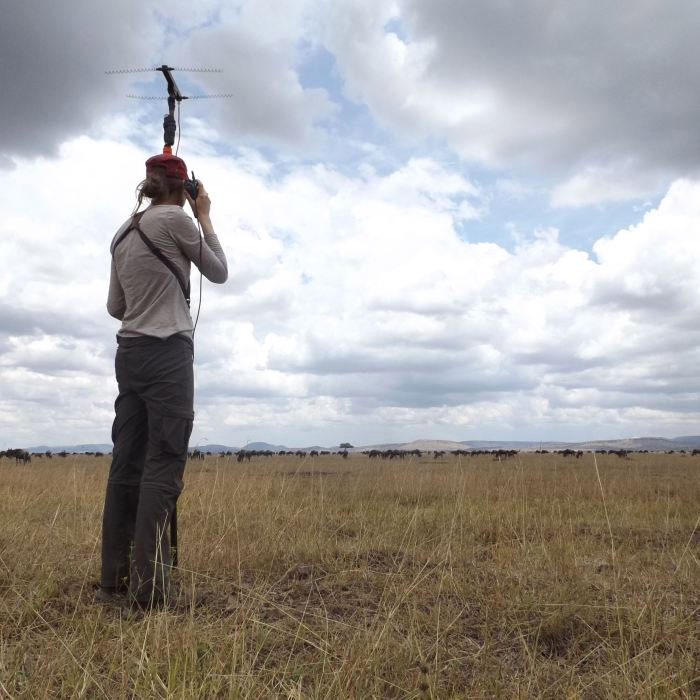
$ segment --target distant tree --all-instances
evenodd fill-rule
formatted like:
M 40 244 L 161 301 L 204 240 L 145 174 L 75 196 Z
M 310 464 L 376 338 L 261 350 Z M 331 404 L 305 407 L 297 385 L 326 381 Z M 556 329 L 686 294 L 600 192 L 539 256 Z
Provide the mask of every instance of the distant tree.
M 348 442 L 343 442 L 345 443 L 342 443 L 338 446 L 342 449 L 349 449 L 353 448 L 353 445 Z

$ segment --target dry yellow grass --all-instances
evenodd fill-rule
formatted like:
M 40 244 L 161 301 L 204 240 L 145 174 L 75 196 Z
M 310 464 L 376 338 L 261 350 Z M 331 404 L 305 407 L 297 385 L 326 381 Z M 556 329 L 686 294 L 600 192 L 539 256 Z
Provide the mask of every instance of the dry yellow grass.
M 634 455 L 627 461 L 608 455 L 576 459 L 526 453 L 501 464 L 487 456 L 378 462 L 361 455 L 307 459 L 292 457 L 257 458 L 245 466 L 223 456 L 188 465 L 180 506 L 180 584 L 205 596 L 203 607 L 131 617 L 91 600 L 98 572 L 102 499 L 109 459 L 71 456 L 20 466 L 0 461 L 0 693 L 11 697 L 162 698 L 691 698 L 700 696 L 700 459 L 685 455 Z

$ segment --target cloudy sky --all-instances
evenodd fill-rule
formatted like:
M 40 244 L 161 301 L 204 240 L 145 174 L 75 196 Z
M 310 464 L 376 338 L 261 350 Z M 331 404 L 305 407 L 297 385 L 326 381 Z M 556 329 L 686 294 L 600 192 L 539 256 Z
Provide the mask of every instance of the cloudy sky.
M 234 93 L 233 100 L 183 102 L 180 153 L 211 193 L 213 222 L 229 258 L 230 280 L 221 287 L 205 282 L 196 345 L 196 419 L 192 443 L 240 445 L 257 439 L 290 445 L 391 442 L 415 439 L 582 439 L 700 434 L 700 72 L 700 5 L 693 0 L 625 0 L 617 3 L 541 0 L 375 0 L 205 1 L 0 0 L 0 166 L 3 207 L 0 231 L 0 447 L 109 441 L 115 391 L 113 361 L 118 323 L 105 313 L 111 237 L 131 211 L 146 157 L 161 151 L 164 102 L 131 100 L 125 94 L 162 95 L 162 74 L 104 75 L 104 70 L 168 65 L 222 68 L 219 74 L 177 73 L 180 87 L 189 94 Z

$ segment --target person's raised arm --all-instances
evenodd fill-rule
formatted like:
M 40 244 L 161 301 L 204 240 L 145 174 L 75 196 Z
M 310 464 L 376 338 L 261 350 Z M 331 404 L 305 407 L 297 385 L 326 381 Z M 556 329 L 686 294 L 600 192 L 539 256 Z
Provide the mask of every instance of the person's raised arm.
M 200 270 L 207 279 L 215 283 L 224 283 L 228 278 L 227 260 L 213 227 L 210 216 L 211 201 L 201 181 L 197 179 L 198 195 L 195 202 L 186 191 L 185 195 L 193 211 L 201 226 L 204 239 L 201 246 L 199 232 L 195 225 L 188 219 L 190 225 L 178 242 L 184 253 Z

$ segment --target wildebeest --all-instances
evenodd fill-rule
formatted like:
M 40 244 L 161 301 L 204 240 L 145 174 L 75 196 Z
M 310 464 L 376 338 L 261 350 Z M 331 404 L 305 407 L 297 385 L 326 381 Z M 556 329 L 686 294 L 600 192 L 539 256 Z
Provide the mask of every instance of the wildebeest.
M 237 462 L 242 462 L 243 460 L 250 461 L 252 457 L 261 456 L 266 457 L 270 457 L 275 455 L 276 453 L 270 450 L 245 450 L 243 449 L 236 453 L 237 458 Z
M 565 457 L 575 456 L 577 459 L 583 456 L 583 451 L 580 450 L 576 451 L 572 449 L 568 448 L 563 450 L 557 451 L 556 454 L 559 454 Z
M 620 449 L 618 450 L 611 450 L 610 449 L 609 454 L 614 454 L 618 456 L 619 458 L 624 459 L 629 459 L 629 455 L 630 451 L 628 450 Z
M 0 453 L 0 457 L 15 458 L 15 464 L 21 463 L 20 462 L 24 464 L 31 463 L 31 456 L 26 450 L 18 448 L 9 449 Z
M 412 450 L 390 449 L 382 450 L 372 449 L 361 453 L 367 455 L 369 459 L 379 458 L 392 460 L 395 459 L 403 459 L 412 456 L 420 457 L 422 453 L 418 449 Z

